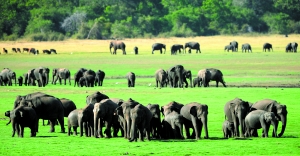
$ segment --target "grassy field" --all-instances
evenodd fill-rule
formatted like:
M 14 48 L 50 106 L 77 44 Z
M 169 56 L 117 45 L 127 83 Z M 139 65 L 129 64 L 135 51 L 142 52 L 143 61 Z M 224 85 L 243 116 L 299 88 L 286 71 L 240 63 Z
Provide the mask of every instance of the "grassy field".
M 9 54 L 0 54 L 0 68 L 8 67 L 16 72 L 18 77 L 24 74 L 27 70 L 41 66 L 52 68 L 62 67 L 71 69 L 72 76 L 80 67 L 89 68 L 94 70 L 102 69 L 106 74 L 103 87 L 85 88 L 73 87 L 73 80 L 71 86 L 55 85 L 50 84 L 43 88 L 39 88 L 35 86 L 0 86 L 0 93 L 0 120 L 1 141 L 0 155 L 110 155 L 227 155 L 300 155 L 299 122 L 300 72 L 299 53 L 285 53 L 285 47 L 288 42 L 299 42 L 299 35 L 291 35 L 287 38 L 279 36 L 224 36 L 185 38 L 153 39 L 125 39 L 128 55 L 123 56 L 119 50 L 116 56 L 111 56 L 109 52 L 109 40 L 74 40 L 59 42 L 0 42 L 0 48 L 4 47 L 9 50 Z M 37 91 L 45 92 L 60 98 L 68 98 L 74 101 L 79 109 L 85 105 L 85 97 L 96 91 L 100 91 L 110 97 L 115 97 L 125 99 L 132 98 L 145 105 L 149 103 L 156 103 L 162 106 L 174 100 L 184 104 L 194 101 L 209 105 L 208 123 L 209 139 L 193 140 L 156 140 L 130 143 L 122 138 L 100 139 L 72 136 L 61 133 L 57 125 L 55 133 L 48 133 L 50 126 L 41 126 L 36 138 L 29 138 L 29 129 L 25 129 L 25 138 L 11 138 L 11 125 L 5 126 L 8 120 L 4 115 L 4 111 L 12 109 L 16 95 L 23 95 Z M 288 119 L 286 130 L 282 138 L 239 138 L 223 139 L 222 124 L 224 120 L 223 108 L 226 102 L 235 98 L 235 96 L 247 101 L 254 102 L 266 98 L 270 98 L 287 105 Z M 215 83 L 211 82 L 211 88 L 164 88 L 160 89 L 155 87 L 154 72 L 160 68 L 167 69 L 176 64 L 181 64 L 187 69 L 191 69 L 194 78 L 200 69 L 213 67 L 222 70 L 227 87 L 214 88 Z M 183 44 L 188 41 L 199 41 L 201 48 L 202 54 L 182 54 L 171 57 L 169 47 L 173 44 L 179 43 Z M 58 51 L 58 55 L 42 55 L 16 54 L 11 52 L 11 47 L 33 47 L 40 50 L 54 48 Z M 224 46 L 233 40 L 239 41 L 239 47 L 246 42 L 252 44 L 253 54 L 241 53 L 240 48 L 238 53 L 224 52 Z M 151 45 L 156 42 L 161 42 L 167 44 L 167 51 L 165 55 L 161 55 L 157 52 L 152 56 L 151 51 Z M 128 71 L 136 72 L 137 78 L 135 88 L 127 88 L 125 76 Z M 262 46 L 266 41 L 273 44 L 274 52 L 262 52 Z M 139 55 L 135 55 L 131 52 L 134 46 L 139 46 Z

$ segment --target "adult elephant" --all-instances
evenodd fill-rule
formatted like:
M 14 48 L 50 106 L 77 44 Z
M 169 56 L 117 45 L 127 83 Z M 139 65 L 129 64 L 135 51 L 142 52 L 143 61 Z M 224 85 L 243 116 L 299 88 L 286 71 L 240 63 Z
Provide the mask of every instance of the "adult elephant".
M 58 120 L 58 121 L 61 126 L 61 132 L 65 133 L 64 122 L 64 109 L 62 104 L 60 100 L 57 98 L 53 96 L 43 93 L 39 92 L 35 92 L 35 93 L 28 94 L 24 96 L 22 96 L 18 95 L 14 103 L 14 108 L 18 107 L 20 105 L 32 107 L 36 112 L 38 120 L 39 119 L 41 119 L 50 120 L 50 124 L 51 128 L 50 127 L 50 132 L 54 132 L 55 121 Z
M 293 52 L 292 49 L 291 43 L 288 43 L 286 47 L 286 52 Z
M 209 76 L 210 75 L 209 81 L 216 81 L 216 87 L 218 87 L 218 83 L 221 82 L 225 88 L 226 86 L 225 81 L 224 81 L 222 72 L 218 69 L 212 68 L 211 68 L 206 69 L 210 72 Z
M 209 87 L 209 85 L 211 74 L 209 70 L 207 69 L 201 69 L 203 70 L 199 70 L 197 76 L 197 78 L 202 80 L 202 83 L 204 87 Z
M 183 81 L 185 84 L 186 89 L 188 86 L 187 78 L 190 82 L 190 87 L 192 88 L 193 87 L 192 82 L 192 74 L 190 70 L 188 70 L 184 69 L 183 74 Z
M 12 83 L 14 79 L 15 86 L 17 84 L 16 81 L 17 77 L 16 79 L 16 73 L 8 68 L 4 68 L 0 73 L 0 85 L 3 85 L 3 82 L 5 86 L 8 85 L 8 86 L 12 86 Z
M 244 43 L 246 44 L 242 44 L 242 51 L 243 53 L 245 50 L 245 54 L 247 50 L 249 54 L 250 51 L 252 53 L 251 45 L 248 43 Z
M 272 44 L 268 43 L 264 43 L 263 48 L 263 50 L 265 53 L 268 48 L 269 53 L 271 48 L 273 53 L 273 51 Z
M 53 77 L 52 78 L 52 84 L 54 84 L 55 85 L 58 79 L 61 86 L 62 82 L 61 84 L 62 78 L 64 81 L 64 85 L 66 85 L 66 81 L 68 78 L 69 82 L 69 85 L 71 85 L 71 74 L 69 69 L 63 68 L 54 68 L 52 72 Z
M 251 109 L 255 110 L 262 110 L 270 112 L 273 112 L 278 120 L 281 121 L 282 125 L 282 127 L 281 131 L 278 135 L 278 137 L 280 137 L 284 134 L 287 122 L 287 115 L 288 113 L 286 105 L 278 103 L 277 101 L 270 99 L 262 99 L 264 100 L 257 101 L 257 102 L 253 104 Z
M 103 85 L 103 81 L 105 77 L 105 72 L 101 70 L 99 70 L 96 72 L 95 81 L 95 86 L 102 86 Z
M 183 116 L 184 120 L 184 125 L 186 132 L 186 136 L 187 138 L 191 138 L 189 131 L 189 128 L 192 128 L 195 135 L 195 137 L 197 140 L 201 138 L 201 136 L 202 126 L 205 131 L 205 135 L 204 138 L 207 139 L 209 138 L 208 131 L 207 123 L 208 107 L 206 104 L 201 104 L 196 102 L 192 102 L 183 106 L 180 111 L 180 114 Z
M 183 45 L 179 44 L 175 44 L 173 45 L 172 45 L 170 49 L 171 49 L 171 55 L 175 55 L 177 52 L 178 50 L 180 54 L 182 49 L 183 51 Z
M 116 53 L 117 49 L 121 49 L 123 51 L 123 55 L 126 55 L 126 49 L 125 51 L 126 47 L 126 46 L 124 42 L 120 41 L 111 41 L 110 44 L 109 49 L 110 47 L 110 53 L 116 55 Z M 114 50 L 113 53 L 111 52 L 111 48 L 115 49 Z
M 83 129 L 84 127 L 85 135 L 86 137 L 90 137 L 94 136 L 94 112 L 93 114 L 94 105 L 92 104 L 88 104 L 83 108 L 79 110 L 78 111 L 78 121 L 80 129 L 80 134 L 81 138 L 83 135 Z
M 39 68 L 35 68 L 33 72 L 35 80 L 37 80 L 39 88 L 40 87 L 44 87 L 48 84 L 49 76 L 49 72 L 50 72 L 49 68 L 45 67 L 37 67 Z
M 167 75 L 166 71 L 162 69 L 158 69 L 155 73 L 156 86 L 157 88 L 159 84 L 161 88 L 165 86 L 167 86 Z
M 78 84 L 80 78 L 83 77 L 84 72 L 88 70 L 84 68 L 80 68 L 74 75 L 74 87 L 75 87 L 77 83 L 77 86 L 79 86 L 79 82 Z
M 91 104 L 95 105 L 93 104 L 98 103 L 102 100 L 105 99 L 109 99 L 109 97 L 107 95 L 103 94 L 98 91 L 90 95 L 86 96 L 86 104 L 89 105 L 87 104 Z
M 161 120 L 160 109 L 158 104 L 148 104 L 146 107 L 149 109 L 152 114 L 153 117 L 152 118 L 150 122 L 150 130 L 152 134 L 152 138 L 161 138 L 162 129 Z
M 244 135 L 246 131 L 245 124 L 245 120 L 246 116 L 250 111 L 250 107 L 251 107 L 250 103 L 239 98 L 235 98 L 235 99 L 229 101 L 225 104 L 224 109 L 225 116 L 229 122 L 233 122 L 234 124 L 234 132 L 236 137 L 244 137 Z M 241 134 L 239 130 L 239 129 L 239 125 L 241 125 Z
M 82 77 L 85 81 L 86 85 L 85 83 L 86 87 L 94 87 L 96 75 L 96 72 L 90 69 L 84 72 Z
M 237 52 L 238 50 L 238 42 L 237 41 L 233 41 L 228 44 L 231 45 L 235 48 L 234 49 L 233 51 Z
M 233 52 L 235 51 L 235 47 L 232 45 L 226 45 L 224 49 L 225 52 L 227 50 L 228 53 L 230 50 Z
M 292 51 L 292 52 L 296 53 L 297 51 L 298 43 L 294 42 L 291 43 Z
M 160 54 L 162 54 L 162 49 L 164 49 L 164 55 L 166 51 L 166 45 L 161 43 L 154 43 L 152 46 L 152 53 L 153 55 L 155 50 L 160 50 Z
M 128 82 L 128 87 L 135 87 L 135 80 L 136 78 L 135 73 L 131 72 L 129 72 L 126 74 L 127 84 Z
M 174 65 L 176 66 L 172 66 L 168 71 L 168 78 L 170 82 L 170 86 L 174 88 L 177 87 L 177 83 L 179 80 L 179 84 L 178 87 L 183 88 L 183 83 L 184 75 L 183 77 L 184 67 L 181 65 Z
M 186 48 L 189 48 L 189 53 L 191 53 L 191 49 L 195 49 L 197 54 L 199 50 L 199 53 L 201 53 L 200 46 L 199 42 L 187 42 L 186 44 L 185 42 L 184 50 L 186 53 Z

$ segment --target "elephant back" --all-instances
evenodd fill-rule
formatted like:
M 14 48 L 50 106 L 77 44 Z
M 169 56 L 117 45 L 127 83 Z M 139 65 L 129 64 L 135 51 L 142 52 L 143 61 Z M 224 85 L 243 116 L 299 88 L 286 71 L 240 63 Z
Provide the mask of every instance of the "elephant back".
M 86 104 L 94 104 L 98 102 L 99 102 L 104 99 L 108 99 L 109 97 L 107 95 L 103 94 L 98 91 L 92 94 L 87 96 L 86 99 Z

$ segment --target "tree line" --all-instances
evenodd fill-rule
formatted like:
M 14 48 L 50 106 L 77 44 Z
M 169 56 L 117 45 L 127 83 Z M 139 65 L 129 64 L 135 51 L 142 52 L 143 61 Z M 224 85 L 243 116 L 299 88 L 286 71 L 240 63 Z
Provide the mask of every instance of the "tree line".
M 300 5 L 299 0 L 183 0 L 179 1 L 171 0 L 25 0 L 0 0 L 0 40 L 15 40 L 20 38 L 24 38 L 29 40 L 40 41 L 62 40 L 66 38 L 87 39 L 133 38 L 170 37 L 184 37 L 233 34 L 252 33 L 266 33 L 279 34 L 300 33 Z

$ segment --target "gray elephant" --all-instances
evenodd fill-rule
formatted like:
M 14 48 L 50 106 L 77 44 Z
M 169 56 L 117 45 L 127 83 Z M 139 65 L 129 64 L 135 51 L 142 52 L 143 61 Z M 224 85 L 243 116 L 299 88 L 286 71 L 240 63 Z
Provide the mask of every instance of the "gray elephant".
M 138 55 L 138 47 L 136 45 L 133 50 L 134 50 L 134 54 L 137 55 Z
M 271 48 L 273 53 L 273 51 L 272 44 L 268 43 L 264 43 L 263 48 L 263 50 L 265 53 L 268 48 L 269 53 Z
M 103 85 L 103 81 L 105 77 L 105 72 L 101 70 L 99 70 L 96 72 L 95 81 L 95 86 L 102 86 Z
M 197 75 L 200 80 L 201 78 L 203 86 L 205 87 L 209 87 L 209 82 L 212 81 L 216 81 L 216 87 L 218 87 L 218 83 L 221 82 L 225 88 L 226 86 L 225 81 L 224 81 L 222 72 L 218 69 L 213 68 L 209 68 L 207 69 L 203 69 L 199 71 Z
M 172 45 L 170 49 L 171 49 L 171 55 L 176 55 L 177 53 L 178 50 L 180 54 L 182 49 L 183 51 L 183 45 L 179 44 L 175 44 L 173 45 Z
M 37 80 L 39 88 L 40 87 L 44 87 L 48 84 L 49 76 L 49 72 L 50 72 L 49 68 L 45 67 L 37 67 L 39 68 L 35 68 L 33 72 L 35 80 Z
M 139 130 L 139 139 L 142 141 L 144 141 L 144 130 L 146 133 L 147 138 L 150 142 L 150 123 L 153 116 L 149 109 L 146 107 L 140 104 L 139 104 L 130 110 L 130 111 L 132 123 L 131 126 L 131 138 L 128 140 L 131 142 L 135 140 L 137 140 L 137 133 Z
M 186 53 L 186 48 L 189 48 L 189 53 L 191 53 L 191 49 L 195 49 L 197 54 L 198 52 L 201 53 L 200 46 L 199 42 L 187 42 L 186 44 L 185 42 L 184 50 Z
M 86 84 L 84 85 L 87 87 L 94 87 L 96 75 L 95 71 L 94 71 L 90 69 L 84 72 L 82 77 L 85 81 Z
M 1 87 L 4 83 L 5 87 L 6 85 L 11 86 L 12 86 L 13 79 L 16 86 L 16 73 L 8 68 L 4 68 L 0 73 L 0 83 Z
M 244 43 L 246 44 L 242 44 L 242 51 L 243 53 L 245 50 L 245 54 L 247 50 L 249 54 L 250 51 L 252 53 L 251 45 L 248 43 Z
M 34 76 L 29 76 L 30 74 L 33 75 L 33 73 L 34 69 L 30 69 L 32 70 L 28 70 L 27 73 L 25 73 L 23 74 L 24 78 L 24 82 L 25 86 L 36 86 L 36 85 L 35 81 Z
M 135 82 L 136 78 L 135 73 L 131 72 L 128 72 L 126 76 L 127 81 L 128 83 L 128 87 L 135 87 Z
M 111 138 L 111 127 L 113 126 L 115 130 L 116 128 L 114 127 L 120 127 L 119 124 L 117 116 L 114 115 L 114 112 L 118 105 L 109 99 L 105 99 L 97 103 L 95 103 L 93 111 L 94 113 L 94 131 L 95 135 L 94 135 L 96 138 L 99 137 L 103 138 L 104 136 L 103 137 L 102 127 L 104 127 L 105 126 L 101 124 L 104 122 L 105 122 L 106 131 L 105 129 L 104 133 L 105 133 L 107 138 Z M 117 131 L 114 131 L 114 137 L 118 136 L 117 135 Z
M 16 131 L 19 137 L 23 137 L 24 135 L 24 129 L 25 127 L 29 127 L 31 130 L 30 137 L 34 137 L 36 136 L 36 132 L 37 124 L 38 120 L 36 112 L 33 108 L 24 106 L 19 106 L 14 109 L 15 110 L 10 111 L 10 120 L 12 124 L 13 134 L 12 132 L 12 137 L 14 137 Z
M 179 111 L 174 110 L 170 111 L 166 110 L 164 110 L 164 116 L 165 116 L 162 122 L 163 128 L 163 135 L 165 139 L 184 139 L 183 134 L 183 129 L 182 131 L 184 119 L 182 115 L 177 112 Z M 171 108 L 167 106 L 165 109 Z
M 79 83 L 78 83 L 81 77 L 83 77 L 84 72 L 88 70 L 84 68 L 80 68 L 74 75 L 74 88 L 76 85 L 76 83 L 78 87 L 79 85 Z
M 198 77 L 195 77 L 193 80 L 193 87 L 197 87 L 195 86 L 200 87 L 201 87 L 202 83 L 202 79 Z
M 152 53 L 153 55 L 155 50 L 160 50 L 160 54 L 162 54 L 162 49 L 164 49 L 164 55 L 166 51 L 166 45 L 161 43 L 154 43 L 152 46 Z
M 23 77 L 21 76 L 18 77 L 18 82 L 19 86 L 22 86 L 23 84 Z
M 253 133 L 255 134 L 258 132 L 252 132 L 255 131 L 261 128 L 263 129 L 263 135 L 264 137 L 268 137 L 268 133 L 271 123 L 275 131 L 272 132 L 276 135 L 273 137 L 277 137 L 277 132 L 278 122 L 273 112 L 269 112 L 262 110 L 255 110 L 251 112 L 246 116 L 245 121 L 246 131 L 245 136 L 249 136 L 251 137 Z
M 175 101 L 172 101 L 166 105 L 161 107 L 161 111 L 164 116 L 167 114 L 171 113 L 173 111 L 177 111 L 175 112 L 180 113 L 181 108 L 184 106 L 184 105 Z
M 209 70 L 207 69 L 201 69 L 203 70 L 199 70 L 197 76 L 197 78 L 202 80 L 202 83 L 204 87 L 209 87 L 209 85 L 211 74 Z
M 192 74 L 190 70 L 188 70 L 184 69 L 183 72 L 183 81 L 185 84 L 186 89 L 188 86 L 187 78 L 190 82 L 190 87 L 192 88 L 193 87 L 192 82 Z
M 150 122 L 150 128 L 152 136 L 152 138 L 161 138 L 162 129 L 161 120 L 160 109 L 158 104 L 148 104 L 146 107 L 149 109 L 152 114 L 153 117 L 152 118 Z
M 192 102 L 183 106 L 180 111 L 180 114 L 183 116 L 184 120 L 184 125 L 186 133 L 186 137 L 189 139 L 191 138 L 189 130 L 189 128 L 192 128 L 193 130 L 193 134 L 195 134 L 195 139 L 200 139 L 201 137 L 202 127 L 205 131 L 205 135 L 204 138 L 207 139 L 209 138 L 208 131 L 207 123 L 208 107 L 206 104 L 201 104 L 196 102 Z
M 179 83 L 178 87 L 181 88 L 183 88 L 183 83 L 184 75 L 183 77 L 184 67 L 181 65 L 174 65 L 176 66 L 172 66 L 168 71 L 168 79 L 170 83 L 170 86 L 174 88 L 177 87 L 177 82 L 179 82 Z
M 87 87 L 86 84 L 86 79 L 83 77 L 81 77 L 78 82 L 78 86 L 81 87 L 85 87 L 83 86 Z
M 225 117 L 227 118 L 228 122 L 233 122 L 234 124 L 234 132 L 236 137 L 244 137 L 245 131 L 246 131 L 245 124 L 245 119 L 246 115 L 250 112 L 250 106 L 249 102 L 243 100 L 239 98 L 235 98 L 235 99 L 229 101 L 225 104 L 224 109 Z M 239 129 L 239 125 L 241 125 L 241 134 L 239 130 Z
M 98 91 L 96 91 L 96 92 L 90 95 L 86 96 L 86 104 L 89 105 L 87 104 L 91 104 L 95 105 L 93 104 L 98 103 L 102 100 L 105 99 L 109 99 L 109 97 L 107 95 L 103 94 Z
M 226 45 L 224 49 L 225 52 L 227 50 L 228 53 L 230 50 L 233 52 L 235 51 L 235 47 L 232 45 Z
M 110 53 L 116 55 L 116 53 L 117 49 L 121 49 L 123 51 L 123 55 L 126 55 L 126 49 L 125 51 L 126 47 L 126 46 L 124 42 L 120 41 L 111 41 L 110 44 L 109 49 L 110 47 Z M 111 48 L 115 49 L 114 50 L 113 53 L 111 52 Z
M 237 41 L 233 41 L 228 44 L 231 45 L 235 48 L 234 49 L 233 51 L 237 52 L 238 50 L 238 42 Z
M 24 96 L 22 96 L 18 95 L 14 103 L 14 108 L 18 107 L 20 105 L 32 107 L 36 112 L 38 120 L 39 119 L 43 119 L 50 120 L 50 132 L 54 132 L 55 121 L 58 120 L 58 121 L 61 126 L 61 132 L 65 133 L 64 122 L 64 109 L 62 104 L 60 100 L 57 98 L 53 96 L 39 92 L 35 92 L 35 93 L 28 94 Z
M 234 123 L 232 122 L 227 121 L 229 120 L 225 120 L 223 123 L 222 128 L 224 136 L 224 138 L 229 138 L 234 136 Z
M 282 125 L 282 127 L 281 131 L 278 135 L 278 137 L 281 137 L 284 133 L 286 127 L 287 121 L 287 115 L 288 113 L 286 105 L 281 104 L 274 100 L 268 99 L 265 99 L 258 101 L 252 105 L 251 109 L 254 110 L 262 110 L 274 113 L 276 118 L 281 121 Z M 275 136 L 275 134 L 272 135 Z
M 61 86 L 62 82 L 61 84 L 62 78 L 64 81 L 64 85 L 66 85 L 66 81 L 68 78 L 69 82 L 69 85 L 71 85 L 71 74 L 69 69 L 63 68 L 54 68 L 52 72 L 53 77 L 52 78 L 52 84 L 54 84 L 55 85 L 58 79 Z
M 286 47 L 286 52 L 295 52 L 296 54 L 298 45 L 296 42 L 290 42 L 292 43 L 288 43 Z
M 79 110 L 78 111 L 78 122 L 80 129 L 80 136 L 83 136 L 83 129 L 84 127 L 85 135 L 86 137 L 90 137 L 94 136 L 94 115 L 93 111 L 94 109 L 94 105 L 92 104 L 88 104 L 83 108 Z
M 155 73 L 156 85 L 157 88 L 159 84 L 160 88 L 165 87 L 167 87 L 167 82 L 166 84 L 167 80 L 167 75 L 166 71 L 162 69 L 158 69 Z
M 73 128 L 73 134 L 76 135 L 77 135 L 77 128 L 79 127 L 78 118 L 78 109 L 74 109 L 76 110 L 71 111 L 68 116 L 68 136 L 70 136 L 71 132 L 71 128 Z

